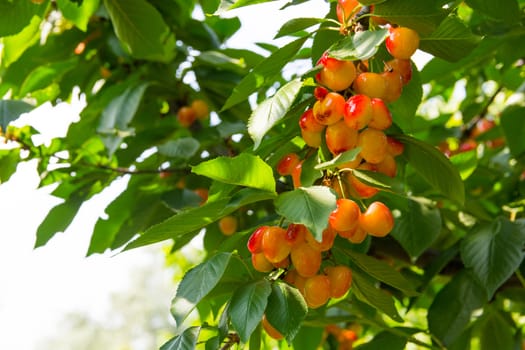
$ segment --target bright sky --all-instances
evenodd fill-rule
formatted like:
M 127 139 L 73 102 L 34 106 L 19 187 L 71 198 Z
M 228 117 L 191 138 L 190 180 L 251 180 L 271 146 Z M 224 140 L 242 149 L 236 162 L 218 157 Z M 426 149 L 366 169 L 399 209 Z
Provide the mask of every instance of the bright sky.
M 125 291 L 130 282 L 133 271 L 140 266 L 150 265 L 154 268 L 162 269 L 162 261 L 152 262 L 150 249 L 138 249 L 112 257 L 108 254 L 84 258 L 93 226 L 115 194 L 122 190 L 122 184 L 118 184 L 92 200 L 81 208 L 81 213 L 65 233 L 60 233 L 43 247 L 33 250 L 36 229 L 51 207 L 59 202 L 49 195 L 50 189 L 37 189 L 38 181 L 34 163 L 22 163 L 17 172 L 8 183 L 0 184 L 0 330 L 0 349 L 35 350 L 45 336 L 56 335 L 57 324 L 66 313 L 77 310 L 100 318 L 108 310 L 110 294 Z M 240 16 L 243 24 L 242 31 L 232 39 L 232 45 L 246 48 L 246 43 L 270 41 L 285 20 L 296 17 L 322 17 L 326 12 L 326 2 L 319 0 L 304 6 L 294 6 L 276 15 L 277 11 L 286 1 L 264 4 L 233 11 L 230 15 Z M 72 105 L 62 104 L 53 109 L 44 105 L 23 118 L 28 121 L 46 137 L 60 136 L 65 134 L 68 123 L 77 116 L 82 107 L 80 99 Z M 164 300 L 168 312 L 172 295 L 166 295 Z M 170 283 L 168 274 L 164 283 Z

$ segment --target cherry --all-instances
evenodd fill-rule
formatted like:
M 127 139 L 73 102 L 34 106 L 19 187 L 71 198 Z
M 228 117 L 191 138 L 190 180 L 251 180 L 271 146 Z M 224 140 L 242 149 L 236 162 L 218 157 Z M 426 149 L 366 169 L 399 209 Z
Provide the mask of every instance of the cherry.
M 177 114 L 177 118 L 181 126 L 186 127 L 188 127 L 194 123 L 197 118 L 197 115 L 195 111 L 196 110 L 191 107 L 187 106 L 183 106 L 178 110 Z
M 399 72 L 392 70 L 393 71 L 388 71 L 381 73 L 385 83 L 385 90 L 382 98 L 385 102 L 390 103 L 396 101 L 401 96 L 403 88 L 403 81 L 401 76 Z
M 330 296 L 334 298 L 338 298 L 343 297 L 350 288 L 352 281 L 352 272 L 349 267 L 342 265 L 337 266 L 330 266 L 325 268 L 324 271 L 330 281 Z
M 209 109 L 208 105 L 205 101 L 200 99 L 195 99 L 197 100 L 193 100 L 190 106 L 190 107 L 194 109 L 196 116 L 197 119 L 203 120 L 209 117 Z
M 351 129 L 359 130 L 367 126 L 372 118 L 372 114 L 373 112 L 371 99 L 366 95 L 360 94 L 351 96 L 345 103 L 344 116 L 344 120 L 348 127 L 353 128 Z
M 300 160 L 299 156 L 295 153 L 289 153 L 287 154 L 281 158 L 276 167 L 277 172 L 282 176 L 291 175 L 291 172 L 292 174 L 294 168 L 299 164 Z
M 398 72 L 401 76 L 403 82 L 403 86 L 409 83 L 412 77 L 412 65 L 410 59 L 402 59 L 394 58 L 386 63 L 387 69 L 390 70 L 390 69 L 395 72 Z
M 361 94 L 366 95 L 371 98 L 383 98 L 385 94 L 386 89 L 386 85 L 384 77 L 380 74 L 371 72 L 364 72 L 357 75 L 353 84 L 353 88 L 356 94 Z
M 321 71 L 315 76 L 318 82 L 332 90 L 337 91 L 345 90 L 350 87 L 356 76 L 356 68 L 352 61 L 339 60 L 333 57 L 329 57 L 327 53 L 324 53 L 317 63 L 318 65 L 322 65 Z
M 387 151 L 387 138 L 383 131 L 371 128 L 367 128 L 359 133 L 357 145 L 361 148 L 361 154 L 364 159 L 368 162 L 374 164 L 380 163 L 384 158 Z
M 358 219 L 360 214 L 360 209 L 357 203 L 351 199 L 341 198 L 336 201 L 336 209 L 333 210 L 329 217 L 329 223 L 330 227 L 337 231 L 348 231 L 356 227 L 358 223 Z
M 384 203 L 376 201 L 369 205 L 365 212 L 360 215 L 359 220 L 359 226 L 370 235 L 378 237 L 383 237 L 390 233 L 394 226 L 394 219 L 392 213 L 388 207 Z
M 309 277 L 313 276 L 318 272 L 321 265 L 322 258 L 321 251 L 312 247 L 311 245 L 306 242 L 302 242 L 296 246 L 291 249 L 290 255 L 292 263 L 296 270 L 298 274 L 304 277 Z
M 257 228 L 250 236 L 247 243 L 247 247 L 249 251 L 253 254 L 262 252 L 262 238 L 264 233 L 268 228 L 268 226 L 262 226 L 258 228 Z
M 346 151 L 354 148 L 357 144 L 358 138 L 358 134 L 357 130 L 348 127 L 345 121 L 342 120 L 334 124 L 330 125 L 326 128 L 325 138 L 327 146 L 331 153 L 335 155 L 342 153 Z
M 238 221 L 236 217 L 229 215 L 220 219 L 218 223 L 219 229 L 221 233 L 227 236 L 231 235 L 237 231 Z
M 306 110 L 301 116 L 299 120 L 299 125 L 302 130 L 314 132 L 320 132 L 324 130 L 325 126 L 325 125 L 319 123 L 316 118 L 315 118 L 313 113 L 313 109 L 309 108 L 311 109 Z
M 280 227 L 276 226 L 270 226 L 263 232 L 262 239 L 262 249 L 264 254 L 268 261 L 272 263 L 278 263 L 285 259 L 289 255 L 290 251 L 290 246 L 286 242 L 286 230 Z
M 279 340 L 283 339 L 283 335 L 272 326 L 268 321 L 265 314 L 264 313 L 261 323 L 263 328 L 268 335 L 274 339 Z
M 346 24 L 349 18 L 350 18 L 354 11 L 356 7 L 360 5 L 358 1 L 356 0 L 338 0 L 338 2 L 336 8 L 336 14 L 338 19 L 340 23 L 345 24 Z
M 383 100 L 378 98 L 371 98 L 371 104 L 372 110 L 370 123 L 369 121 L 368 125 L 369 127 L 380 130 L 384 130 L 389 128 L 392 123 L 392 116 L 388 108 Z
M 330 125 L 335 123 L 343 118 L 344 108 L 345 102 L 344 98 L 341 94 L 334 92 L 330 92 L 321 100 L 315 102 L 313 109 L 313 114 L 316 120 L 319 124 L 326 125 Z
M 405 59 L 409 59 L 415 52 L 419 46 L 419 34 L 415 31 L 409 28 L 405 27 L 389 27 L 389 34 L 385 41 L 385 43 L 387 50 L 394 58 Z
M 317 308 L 325 304 L 330 298 L 331 293 L 330 284 L 330 279 L 325 275 L 316 275 L 307 279 L 304 286 L 304 294 L 305 300 L 307 304 L 310 308 Z
M 255 270 L 260 272 L 264 272 L 264 273 L 272 271 L 274 268 L 273 264 L 265 257 L 264 253 L 260 252 L 262 253 L 255 253 L 251 255 L 251 258 L 252 264 Z

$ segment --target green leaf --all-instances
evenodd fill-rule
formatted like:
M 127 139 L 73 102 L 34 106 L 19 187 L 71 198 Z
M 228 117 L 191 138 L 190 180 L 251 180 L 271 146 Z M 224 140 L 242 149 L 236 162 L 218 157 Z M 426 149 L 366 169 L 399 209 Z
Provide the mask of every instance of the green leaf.
M 241 102 L 245 102 L 251 94 L 268 82 L 273 80 L 276 74 L 278 74 L 285 65 L 297 54 L 307 38 L 303 37 L 289 43 L 276 51 L 266 59 L 255 66 L 250 73 L 241 80 L 233 90 L 222 108 L 222 111 L 226 110 Z
M 146 82 L 141 84 L 129 86 L 126 90 L 109 102 L 102 112 L 97 130 L 98 133 L 102 134 L 104 143 L 108 149 L 108 153 L 111 155 L 116 151 L 122 140 L 125 136 L 129 136 L 132 132 L 129 125 L 133 119 L 138 109 L 148 85 Z
M 442 8 L 444 1 L 440 0 L 415 1 L 411 0 L 388 0 L 375 5 L 374 10 L 374 15 L 383 18 L 392 23 L 411 28 L 419 32 L 420 34 L 427 35 L 433 32 L 447 15 L 447 11 Z
M 34 16 L 42 17 L 47 8 L 46 4 L 39 5 L 31 2 L 33 1 L 4 1 L 6 0 L 0 2 L 0 13 L 2 14 L 0 18 L 0 37 L 4 37 L 16 34 L 29 24 Z
M 408 296 L 415 296 L 419 294 L 408 280 L 400 273 L 385 262 L 372 257 L 346 248 L 343 252 L 350 258 L 353 263 L 367 274 L 378 280 L 403 292 Z
M 263 3 L 273 1 L 275 0 L 220 0 L 220 4 L 218 9 L 215 15 L 217 15 L 221 14 L 226 11 L 242 7 L 247 6 Z
M 172 302 L 171 312 L 176 322 L 179 327 L 194 308 L 218 283 L 221 279 L 230 261 L 232 254 L 223 252 L 213 256 L 186 272 L 177 289 L 176 295 Z
M 242 342 L 246 343 L 257 326 L 261 321 L 263 314 L 268 302 L 268 297 L 272 291 L 269 280 L 263 279 L 240 287 L 233 293 L 228 310 L 233 327 L 237 330 Z
M 308 308 L 304 299 L 298 289 L 283 282 L 277 281 L 272 284 L 272 291 L 269 297 L 265 313 L 266 317 L 270 324 L 284 336 L 289 343 L 295 338 L 301 327 L 301 323 L 306 316 L 308 311 Z
M 176 336 L 170 340 L 160 347 L 160 350 L 193 350 L 196 348 L 199 335 L 201 327 L 193 326 L 195 327 L 190 327 L 184 330 L 181 334 Z
M 466 3 L 474 9 L 479 11 L 493 19 L 499 20 L 506 23 L 517 23 L 520 19 L 520 10 L 518 2 L 515 0 L 502 0 L 498 1 L 484 0 L 467 0 Z
M 326 20 L 322 18 L 293 18 L 282 25 L 278 32 L 275 36 L 274 39 L 295 33 L 299 31 L 321 23 L 325 22 Z
M 496 291 L 519 267 L 525 256 L 523 249 L 525 244 L 525 225 L 511 222 L 505 218 L 499 217 L 494 222 L 481 225 L 477 227 L 464 238 L 461 247 L 461 257 L 466 267 L 471 269 L 473 273 L 483 287 L 487 294 L 487 298 L 491 299 Z
M 311 232 L 318 241 L 322 241 L 322 233 L 327 226 L 328 219 L 330 214 L 336 207 L 336 198 L 334 193 L 327 186 L 314 186 L 305 188 L 303 187 L 291 191 L 280 194 L 275 201 L 276 212 L 290 221 L 296 223 L 305 225 Z
M 194 138 L 190 137 L 185 137 L 174 140 L 171 140 L 157 147 L 159 152 L 159 153 L 165 155 L 169 157 L 173 157 L 185 159 L 188 159 L 194 156 L 199 149 L 200 145 L 199 141 Z
M 57 232 L 64 232 L 73 220 L 84 201 L 84 197 L 72 196 L 62 203 L 57 205 L 51 209 L 46 217 L 39 226 L 37 230 L 36 237 L 35 248 L 45 245 Z
M 123 250 L 127 250 L 163 241 L 169 239 L 176 239 L 190 232 L 198 230 L 215 221 L 227 214 L 233 212 L 236 208 L 226 208 L 229 198 L 225 198 L 214 202 L 208 202 L 197 208 L 191 208 L 181 212 L 162 222 L 149 228 L 140 236 L 135 240 L 129 243 Z
M 481 350 L 508 349 L 513 349 L 514 342 L 513 331 L 513 324 L 508 321 L 508 316 L 501 311 L 492 307 L 486 316 L 483 320 L 479 329 Z
M 508 146 L 513 156 L 517 157 L 525 153 L 525 144 L 523 141 L 523 136 L 525 133 L 525 118 L 523 118 L 525 111 L 525 107 L 517 106 L 508 106 L 503 112 L 501 116 L 501 126 L 503 130 L 506 140 Z
M 464 270 L 454 276 L 452 280 L 444 287 L 440 290 L 429 307 L 427 317 L 429 330 L 447 345 L 452 344 L 462 333 L 469 323 L 473 311 L 479 308 L 484 304 L 486 297 L 482 287 L 469 275 L 467 271 Z
M 345 38 L 334 44 L 328 49 L 329 56 L 342 60 L 366 60 L 374 56 L 385 39 L 388 35 L 388 32 L 385 28 L 372 31 L 368 30 L 358 32 L 351 36 L 346 36 Z
M 410 256 L 417 257 L 421 255 L 426 249 L 430 247 L 441 233 L 442 223 L 440 211 L 429 203 L 419 200 L 408 198 L 396 198 L 393 202 L 391 209 L 398 209 L 401 215 L 395 218 L 395 225 L 392 234 Z
M 355 160 L 355 159 L 359 154 L 361 150 L 360 146 L 355 148 L 353 149 L 339 154 L 332 159 L 328 161 L 318 164 L 314 167 L 317 170 L 321 170 L 332 169 L 342 164 Z
M 242 153 L 235 157 L 220 157 L 204 162 L 192 167 L 192 172 L 196 174 L 208 177 L 215 180 L 230 184 L 239 185 L 275 193 L 275 180 L 273 176 L 273 171 L 270 166 L 263 161 L 260 157 L 246 153 Z
M 400 98 L 393 102 L 388 104 L 388 107 L 392 115 L 393 120 L 396 124 L 407 132 L 411 131 L 413 128 L 414 118 L 422 100 L 423 94 L 423 90 L 419 72 L 412 62 L 412 78 L 408 84 L 404 86 Z
M 473 34 L 469 28 L 458 18 L 454 16 L 448 16 L 433 33 L 428 36 L 422 37 L 420 41 L 420 49 L 440 58 L 450 61 L 457 61 L 468 55 L 477 45 L 481 38 Z
M 377 188 L 381 190 L 388 191 L 401 194 L 405 194 L 404 184 L 398 179 L 390 177 L 387 175 L 380 173 L 376 171 L 370 171 L 353 169 L 352 173 L 357 179 L 366 184 Z
M 3 46 L 2 55 L 2 66 L 6 67 L 17 60 L 24 52 L 27 49 L 37 42 L 40 38 L 40 27 L 42 22 L 41 18 L 34 16 L 31 20 L 30 24 L 17 34 L 6 37 L 2 39 Z
M 352 288 L 353 292 L 358 299 L 372 306 L 385 314 L 395 321 L 399 322 L 403 322 L 403 320 L 396 309 L 393 298 L 383 290 L 379 289 L 372 283 L 355 271 L 353 271 L 353 277 Z
M 387 331 L 383 331 L 375 335 L 373 339 L 370 341 L 354 348 L 356 350 L 381 350 L 385 349 L 392 350 L 403 350 L 406 348 L 407 338 Z
M 271 97 L 259 104 L 250 117 L 248 124 L 248 131 L 254 142 L 254 149 L 258 148 L 267 132 L 283 118 L 289 110 L 302 87 L 302 83 L 300 79 L 294 79 L 283 86 Z
M 472 151 L 462 152 L 454 155 L 449 158 L 452 163 L 458 170 L 462 179 L 462 180 L 466 180 L 476 169 L 478 165 L 478 161 L 477 154 L 476 150 L 470 150 Z
M 79 4 L 74 3 L 69 0 L 57 0 L 57 4 L 63 16 L 67 19 L 74 23 L 76 27 L 83 31 L 86 31 L 89 21 L 91 17 L 99 8 L 100 0 L 84 0 Z
M 105 0 L 104 4 L 108 12 L 115 29 L 116 35 L 134 57 L 140 59 L 145 59 L 157 61 L 168 61 L 172 59 L 176 50 L 175 37 L 166 24 L 161 14 L 150 3 L 145 0 Z
M 17 167 L 20 160 L 20 152 L 18 149 L 10 150 L 4 150 L 0 149 L 0 185 L 4 182 L 8 181 L 12 174 L 16 172 Z
M 433 187 L 446 197 L 460 204 L 464 204 L 465 196 L 464 185 L 458 171 L 446 157 L 438 150 L 429 144 L 406 135 L 396 135 L 396 139 L 400 141 L 404 144 L 403 156 L 416 171 Z
M 7 126 L 10 122 L 15 120 L 19 118 L 22 114 L 30 112 L 34 107 L 26 102 L 15 100 L 0 100 L 0 126 L 5 133 Z
M 73 69 L 77 68 L 79 60 L 77 56 L 64 61 L 53 62 L 39 66 L 30 72 L 23 82 L 18 93 L 19 96 L 24 96 L 37 90 L 43 89 L 57 82 L 64 74 Z

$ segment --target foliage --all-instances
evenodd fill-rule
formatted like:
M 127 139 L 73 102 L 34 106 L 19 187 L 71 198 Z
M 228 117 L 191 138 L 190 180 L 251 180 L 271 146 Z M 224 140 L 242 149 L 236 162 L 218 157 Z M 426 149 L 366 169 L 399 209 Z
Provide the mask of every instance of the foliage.
M 231 9 L 271 1 L 167 0 L 2 1 L 0 31 L 2 46 L 0 78 L 0 125 L 7 148 L 0 150 L 0 181 L 7 181 L 20 162 L 37 159 L 42 186 L 56 185 L 53 195 L 64 201 L 52 209 L 38 229 L 35 247 L 42 246 L 70 224 L 82 204 L 120 178 L 129 179 L 126 189 L 106 208 L 107 216 L 96 223 L 87 254 L 133 249 L 171 239 L 173 254 L 197 237 L 202 237 L 206 258 L 182 277 L 171 310 L 177 324 L 176 334 L 161 349 L 190 349 L 202 343 L 208 348 L 291 346 L 298 348 L 337 348 L 338 338 L 328 331 L 332 325 L 359 333 L 358 349 L 404 348 L 408 341 L 424 348 L 481 349 L 518 349 L 523 342 L 525 218 L 523 214 L 525 189 L 524 96 L 524 0 L 419 1 L 403 0 L 362 1 L 362 5 L 374 5 L 373 15 L 417 31 L 421 39 L 419 48 L 432 57 L 420 71 L 412 63 L 413 77 L 398 100 L 388 104 L 395 123 L 385 131 L 404 145 L 404 153 L 396 159 L 399 174 L 392 179 L 373 172 L 355 171 L 355 177 L 380 189 L 376 197 L 392 209 L 396 221 L 391 235 L 381 238 L 368 236 L 360 245 L 338 237 L 322 264 L 343 263 L 353 270 L 353 286 L 344 298 L 334 299 L 320 309 L 307 309 L 303 295 L 283 280 L 288 269 L 276 268 L 269 274 L 254 270 L 246 244 L 251 232 L 263 225 L 305 224 L 319 242 L 335 204 L 336 192 L 325 185 L 339 164 L 356 158 L 356 151 L 334 157 L 323 145 L 318 149 L 305 145 L 297 120 L 315 101 L 317 62 L 325 51 L 339 59 L 368 61 L 369 70 L 379 72 L 390 57 L 383 45 L 388 31 L 365 15 L 354 23 L 365 28 L 340 28 L 333 1 L 329 13 L 318 18 L 289 18 L 276 35 L 291 40 L 281 47 L 259 44 L 264 54 L 228 47 L 228 39 L 243 27 L 238 18 L 225 16 Z M 88 101 L 79 121 L 71 125 L 66 136 L 43 145 L 35 142 L 36 129 L 12 125 L 21 115 L 45 103 L 70 100 L 76 86 Z M 281 158 L 292 151 L 304 159 L 300 187 L 294 188 L 291 176 L 280 176 L 275 169 Z M 187 125 L 176 115 L 196 100 L 203 100 L 212 112 Z M 222 236 L 216 222 L 230 214 L 240 221 L 236 234 Z M 286 339 L 277 342 L 267 337 L 260 326 L 263 314 Z M 307 58 L 313 65 L 310 71 L 290 75 L 291 63 Z M 293 7 L 313 0 L 290 1 L 284 6 Z M 363 198 L 359 204 L 366 207 L 371 201 Z

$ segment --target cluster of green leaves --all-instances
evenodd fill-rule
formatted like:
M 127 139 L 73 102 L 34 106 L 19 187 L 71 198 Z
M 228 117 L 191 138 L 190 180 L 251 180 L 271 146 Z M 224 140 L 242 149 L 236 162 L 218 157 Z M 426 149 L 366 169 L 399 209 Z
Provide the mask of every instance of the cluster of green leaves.
M 496 5 L 490 0 L 453 1 L 363 0 L 362 5 L 374 5 L 374 15 L 418 31 L 421 37 L 420 49 L 434 56 L 420 73 L 413 64 L 413 77 L 399 100 L 388 105 L 396 124 L 387 131 L 404 144 L 404 153 L 398 160 L 399 175 L 393 180 L 368 172 L 354 172 L 361 180 L 383 189 L 377 197 L 396 213 L 395 229 L 388 238 L 370 239 L 356 246 L 338 237 L 331 253 L 336 261 L 351 267 L 355 279 L 349 296 L 316 310 L 308 310 L 300 292 L 281 280 L 282 270 L 266 275 L 254 271 L 245 243 L 255 227 L 289 222 L 305 224 L 319 241 L 335 202 L 335 192 L 320 184 L 324 173 L 356 155 L 350 152 L 333 159 L 324 147 L 314 151 L 303 144 L 297 119 L 313 102 L 314 70 L 285 79 L 282 71 L 288 63 L 307 58 L 314 65 L 325 51 L 341 59 L 368 60 L 370 68 L 380 70 L 388 55 L 383 44 L 387 31 L 371 23 L 368 30 L 344 37 L 335 27 L 335 1 L 325 18 L 291 18 L 275 35 L 291 39 L 282 48 L 260 43 L 264 55 L 247 50 L 227 48 L 227 40 L 242 27 L 237 18 L 221 18 L 223 11 L 269 1 L 108 0 L 46 1 L 41 4 L 25 1 L 3 2 L 0 32 L 3 47 L 0 92 L 9 98 L 0 101 L 0 124 L 5 138 L 17 146 L 0 152 L 0 181 L 7 181 L 20 161 L 37 158 L 43 186 L 55 184 L 54 195 L 64 200 L 51 210 L 37 231 L 36 247 L 44 245 L 72 222 L 82 204 L 117 180 L 127 182 L 127 188 L 106 208 L 107 218 L 100 218 L 94 228 L 88 254 L 120 249 L 127 250 L 171 239 L 174 254 L 202 233 L 206 259 L 186 273 L 179 285 L 171 309 L 179 330 L 161 349 L 192 349 L 203 342 L 209 350 L 241 343 L 255 350 L 270 344 L 260 324 L 263 314 L 286 338 L 278 346 L 306 349 L 323 344 L 323 328 L 329 324 L 361 324 L 363 336 L 372 336 L 360 349 L 376 349 L 388 344 L 390 349 L 404 349 L 408 341 L 429 348 L 469 349 L 475 338 L 483 349 L 509 349 L 521 344 L 523 321 L 519 317 L 525 307 L 523 248 L 525 244 L 525 222 L 522 218 L 525 164 L 523 78 L 524 1 L 506 0 Z M 88 102 L 77 122 L 71 125 L 66 136 L 45 144 L 34 144 L 32 136 L 39 132 L 31 127 L 16 128 L 10 123 L 43 103 L 69 100 L 77 86 Z M 290 179 L 279 177 L 273 169 L 283 155 L 295 151 L 304 158 L 301 187 L 294 190 Z M 176 121 L 177 110 L 197 99 L 205 100 L 213 112 L 210 120 L 199 120 L 187 129 Z M 220 233 L 216 222 L 228 214 L 238 218 L 240 230 L 228 238 Z M 475 128 L 489 120 L 492 129 L 481 133 Z M 43 21 L 53 28 L 49 33 L 41 33 Z M 461 103 L 454 102 L 459 91 L 465 93 Z M 293 0 L 286 7 L 310 2 Z M 195 20 L 197 12 L 208 14 Z M 206 202 L 199 194 L 207 190 Z

